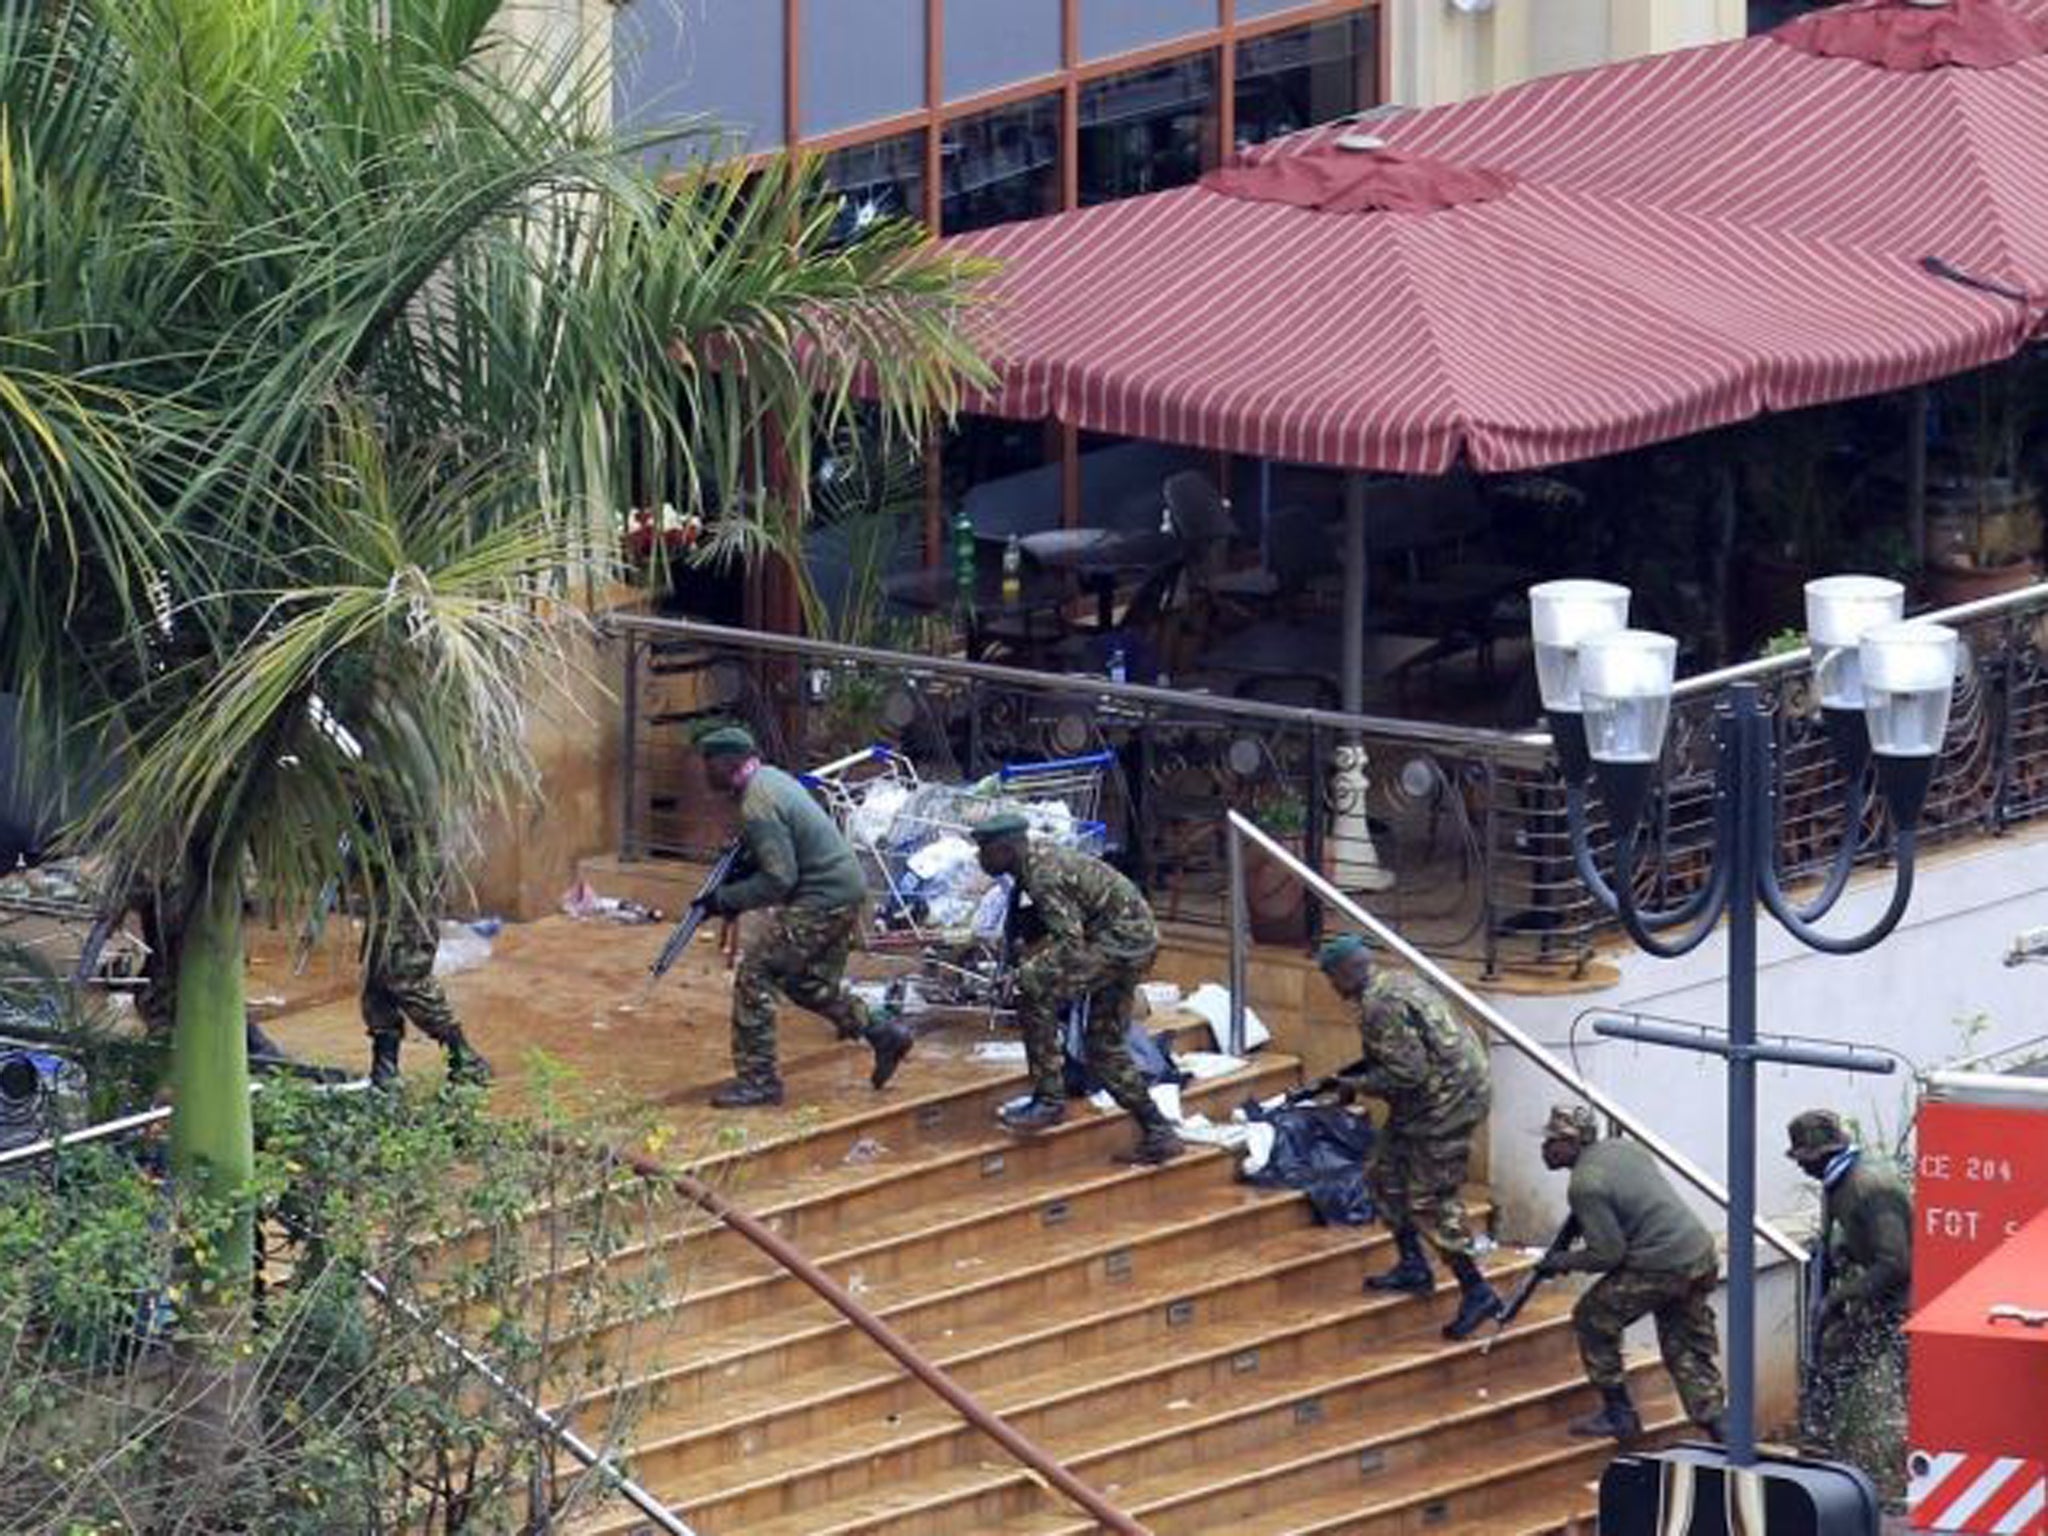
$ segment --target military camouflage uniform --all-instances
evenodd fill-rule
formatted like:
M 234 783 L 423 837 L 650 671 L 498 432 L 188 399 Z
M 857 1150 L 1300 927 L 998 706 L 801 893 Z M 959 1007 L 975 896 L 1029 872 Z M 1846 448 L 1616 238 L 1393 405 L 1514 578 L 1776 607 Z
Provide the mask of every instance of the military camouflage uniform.
M 1824 1182 L 1824 1224 L 1818 1240 L 1830 1245 L 1830 1280 L 1824 1301 L 1814 1380 L 1810 1385 L 1809 1409 L 1814 1427 L 1832 1446 L 1841 1440 L 1840 1411 L 1858 1382 L 1882 1366 L 1889 1369 L 1883 1383 L 1904 1383 L 1906 1358 L 1905 1324 L 1910 1290 L 1911 1199 L 1898 1173 L 1883 1162 L 1856 1151 Z
M 361 1011 L 367 1032 L 374 1042 L 379 1036 L 401 1037 L 407 1022 L 446 1049 L 462 1044 L 461 1027 L 433 970 L 439 935 L 429 909 L 394 894 L 385 896 L 386 905 L 373 913 L 364 930 Z
M 1345 1079 L 1356 1090 L 1386 1102 L 1390 1114 L 1366 1166 L 1366 1181 L 1383 1220 L 1392 1228 L 1418 1230 L 1445 1258 L 1473 1251 L 1461 1194 L 1474 1131 L 1487 1114 L 1490 1102 L 1489 1068 L 1483 1043 L 1457 1020 L 1436 995 L 1412 977 L 1377 972 L 1359 997 L 1361 1053 L 1368 1070 Z
M 1689 1417 L 1702 1425 L 1717 1419 L 1725 1400 L 1718 1360 L 1718 1335 L 1710 1303 L 1719 1267 L 1712 1237 L 1639 1145 L 1610 1139 L 1583 1148 L 1572 1172 L 1567 1198 L 1585 1241 L 1558 1260 L 1557 1269 L 1589 1271 L 1601 1276 L 1573 1306 L 1573 1323 L 1588 1380 L 1604 1391 L 1625 1388 L 1622 1342 L 1625 1329 L 1644 1315 L 1653 1315 L 1661 1354 Z
M 866 890 L 855 856 L 838 829 L 801 783 L 781 770 L 764 765 L 755 770 L 741 795 L 740 814 L 751 873 L 714 893 L 713 910 L 727 916 L 765 908 L 775 909 L 748 938 L 736 970 L 732 1024 L 732 1054 L 736 1076 L 744 1083 L 768 1083 L 778 1078 L 775 1009 L 776 993 L 831 1022 L 842 1040 L 866 1036 L 871 1022 L 865 1006 L 843 987 L 846 964 L 862 933 Z
M 1136 986 L 1150 968 L 1159 943 L 1152 911 L 1134 884 L 1105 862 L 1076 850 L 1036 841 L 1029 843 L 1017 870 L 1015 896 L 1040 936 L 1030 947 L 1017 973 L 1017 1003 L 1034 1096 L 1057 1103 L 1065 1094 L 1060 1013 L 1067 1004 L 1085 998 L 1089 1004 L 1084 1047 L 1090 1067 L 1119 1106 L 1143 1121 L 1152 1118 L 1155 1108 L 1129 1053 L 1125 1037 Z

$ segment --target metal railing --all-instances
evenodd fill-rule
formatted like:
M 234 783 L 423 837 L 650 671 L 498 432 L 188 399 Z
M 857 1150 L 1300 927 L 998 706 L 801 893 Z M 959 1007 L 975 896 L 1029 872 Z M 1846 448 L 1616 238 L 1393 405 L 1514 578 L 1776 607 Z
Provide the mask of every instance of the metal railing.
M 622 852 L 628 857 L 705 857 L 726 835 L 699 783 L 689 733 L 714 717 L 745 721 L 774 760 L 798 768 L 881 742 L 910 759 L 927 782 L 974 782 L 1008 762 L 1068 758 L 1103 750 L 1115 756 L 1101 811 L 1113 850 L 1168 919 L 1220 926 L 1226 918 L 1226 812 L 1246 808 L 1319 866 L 1342 868 L 1371 856 L 1394 877 L 1373 905 L 1443 953 L 1467 955 L 1497 970 L 1503 946 L 1533 950 L 1501 916 L 1496 893 L 1505 871 L 1519 863 L 1518 833 L 1496 819 L 1547 772 L 1547 739 L 1540 735 L 1459 727 L 822 642 L 669 619 L 616 614 L 608 621 L 623 650 Z M 1373 782 L 1366 803 L 1334 772 L 1340 747 L 1363 745 Z M 1305 940 L 1320 917 L 1315 904 L 1271 917 L 1274 926 Z
M 1228 921 L 1227 813 L 1242 812 L 1313 868 L 1347 876 L 1370 860 L 1392 879 L 1363 904 L 1433 956 L 1475 962 L 1489 979 L 1512 967 L 1582 972 L 1613 922 L 1578 881 L 1563 794 L 1546 731 L 1498 731 L 1123 683 L 632 614 L 608 620 L 623 649 L 622 851 L 627 857 L 706 856 L 724 839 L 697 781 L 689 731 L 715 716 L 748 722 L 774 758 L 797 768 L 881 741 L 910 757 L 926 780 L 972 782 L 1005 763 L 1110 751 L 1117 760 L 1103 812 L 1114 851 L 1169 919 L 1220 926 Z M 1922 843 L 1993 833 L 2048 812 L 2048 583 L 1930 614 L 1962 631 L 1968 655 L 1941 769 L 1928 802 Z M 1840 785 L 1810 691 L 1809 657 L 1800 649 L 1683 680 L 1638 870 L 1644 896 L 1663 906 L 1696 886 L 1709 862 L 1712 723 L 1720 692 L 1732 681 L 1759 681 L 1778 708 L 1782 867 L 1794 878 L 1827 864 L 1839 826 Z M 1326 898 L 1280 890 L 1269 903 L 1255 870 L 1252 923 L 1261 938 L 1306 941 L 1319 927 Z M 1370 787 L 1338 771 L 1340 748 L 1363 746 Z
M 1528 1033 L 1401 934 L 1396 928 L 1373 914 L 1238 813 L 1228 816 L 1228 834 L 1234 847 L 1233 868 L 1243 868 L 1242 846 L 1251 844 L 1342 915 L 1365 930 L 1442 993 L 1456 1001 L 1489 1031 L 1574 1097 L 1592 1106 L 1644 1147 L 1675 1176 L 1725 1211 L 1730 1199 L 1726 1188 L 1659 1134 L 1642 1117 L 1571 1068 Z M 1245 901 L 1242 881 L 1233 892 L 1230 1039 L 1232 1052 L 1241 1052 L 1244 1045 Z M 1761 1215 L 1753 1223 L 1758 1237 L 1787 1258 L 1803 1265 L 1807 1250 Z
M 583 1466 L 605 1480 L 610 1487 L 668 1536 L 697 1536 L 661 1499 L 625 1473 L 610 1455 L 590 1445 L 558 1416 L 551 1414 L 487 1359 L 403 1297 L 393 1292 L 380 1277 L 364 1269 L 357 1276 L 366 1294 L 428 1333 L 434 1342 L 492 1389 Z M 172 1106 L 159 1106 L 31 1142 L 0 1153 L 0 1169 L 22 1166 L 65 1150 L 136 1134 L 168 1120 L 174 1112 Z M 368 1091 L 371 1085 L 366 1078 L 312 1085 L 311 1092 L 349 1094 Z M 263 1083 L 252 1083 L 250 1093 L 262 1092 Z

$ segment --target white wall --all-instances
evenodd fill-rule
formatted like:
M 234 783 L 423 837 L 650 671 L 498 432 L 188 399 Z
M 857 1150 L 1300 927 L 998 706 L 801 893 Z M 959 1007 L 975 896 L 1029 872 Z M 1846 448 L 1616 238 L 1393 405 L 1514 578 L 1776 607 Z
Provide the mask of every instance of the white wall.
M 1907 918 L 1883 945 L 1859 957 L 1824 957 L 1797 944 L 1765 915 L 1760 922 L 1759 1023 L 1762 1028 L 1896 1050 L 1921 1069 L 2048 1032 L 2041 969 L 2001 963 L 2016 931 L 2048 922 L 2048 829 L 1973 844 L 1924 857 Z M 1718 1061 L 1677 1051 L 1601 1040 L 1581 1025 L 1575 1053 L 1582 1073 L 1638 1113 L 1708 1172 L 1725 1181 L 1725 1079 Z M 1912 1112 L 1912 1079 L 1766 1067 L 1759 1072 L 1759 1209 L 1812 1223 L 1813 1187 L 1783 1155 L 1785 1122 L 1802 1107 L 1825 1106 L 1856 1117 L 1866 1136 L 1889 1142 L 1900 1137 Z M 1615 985 L 1562 997 L 1494 997 L 1494 1005 L 1569 1060 L 1573 1018 L 1587 1010 L 1636 1010 L 1724 1027 L 1725 935 L 1718 935 L 1685 959 L 1662 962 L 1622 945 L 1605 953 L 1621 971 Z M 1496 1047 L 1490 1178 L 1516 1238 L 1540 1236 L 1562 1216 L 1562 1179 L 1542 1168 L 1535 1134 L 1557 1092 L 1550 1080 L 1509 1050 Z M 1842 933 L 1868 925 L 1890 896 L 1889 871 L 1859 881 L 1824 927 Z M 1990 1027 L 1970 1042 L 1957 1021 L 1983 1014 Z
M 1392 0 L 1388 6 L 1392 99 L 1405 105 L 1428 106 L 1476 95 L 1528 78 L 1654 52 L 1739 37 L 1745 30 L 1746 8 L 1742 0 L 1496 0 L 1490 9 L 1479 13 L 1460 12 L 1449 0 Z

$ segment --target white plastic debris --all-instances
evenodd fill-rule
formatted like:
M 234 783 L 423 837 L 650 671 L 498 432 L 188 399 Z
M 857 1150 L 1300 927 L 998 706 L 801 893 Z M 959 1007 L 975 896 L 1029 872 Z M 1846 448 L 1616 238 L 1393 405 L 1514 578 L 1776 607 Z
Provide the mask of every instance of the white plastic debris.
M 478 934 L 467 924 L 445 921 L 440 924 L 440 934 L 432 970 L 434 977 L 445 977 L 476 968 L 488 961 L 492 952 L 491 941 Z
M 1199 1016 L 1209 1025 L 1214 1043 L 1220 1048 L 1229 1043 L 1231 994 L 1224 986 L 1211 982 L 1202 984 L 1192 995 L 1181 1002 L 1180 1007 Z M 1245 1046 L 1247 1050 L 1256 1050 L 1271 1041 L 1270 1032 L 1248 1004 L 1244 1013 Z
M 1028 1059 L 1025 1045 L 1020 1041 L 1006 1041 L 982 1041 L 975 1044 L 970 1053 L 971 1060 L 1009 1065 L 1025 1063 Z
M 1228 1075 L 1247 1066 L 1246 1059 L 1219 1052 L 1197 1052 L 1176 1053 L 1173 1059 L 1176 1066 L 1198 1082 Z
M 857 1139 L 849 1148 L 842 1160 L 846 1165 L 858 1165 L 872 1163 L 887 1155 L 887 1147 L 875 1138 L 864 1136 Z

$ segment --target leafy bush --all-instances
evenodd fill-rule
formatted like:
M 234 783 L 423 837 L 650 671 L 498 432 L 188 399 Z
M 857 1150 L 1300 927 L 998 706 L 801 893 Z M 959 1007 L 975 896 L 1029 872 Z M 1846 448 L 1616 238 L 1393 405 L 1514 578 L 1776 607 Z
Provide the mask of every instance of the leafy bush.
M 204 1293 L 205 1250 L 233 1219 L 172 1187 L 155 1147 L 95 1145 L 0 1188 L 0 1445 L 8 1450 L 8 1475 L 0 1480 L 0 1530 L 11 1532 L 439 1532 L 543 1529 L 608 1492 L 611 1481 L 560 1452 L 551 1433 L 452 1354 L 438 1329 L 476 1349 L 531 1400 L 573 1409 L 579 1434 L 602 1450 L 617 1442 L 636 1406 L 631 1364 L 644 1336 L 634 1325 L 675 1283 L 656 1237 L 682 1224 L 665 1197 L 594 1158 L 558 1150 L 617 1118 L 592 1116 L 542 1062 L 535 1107 L 522 1119 L 485 1116 L 479 1094 L 339 1094 L 302 1086 L 269 1087 L 257 1098 L 259 1274 L 252 1301 L 239 1285 Z

